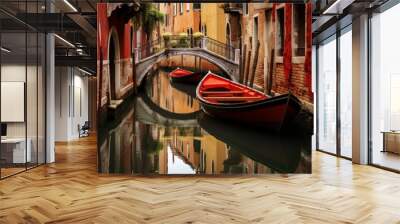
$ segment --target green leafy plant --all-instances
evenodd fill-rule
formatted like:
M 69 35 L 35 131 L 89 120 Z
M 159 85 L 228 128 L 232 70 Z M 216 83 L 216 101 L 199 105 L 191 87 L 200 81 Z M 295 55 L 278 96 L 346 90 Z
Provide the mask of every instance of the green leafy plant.
M 162 34 L 162 36 L 164 40 L 165 45 L 167 48 L 171 47 L 170 41 L 172 34 L 170 32 L 166 32 Z
M 178 41 L 176 40 L 171 40 L 170 44 L 172 48 L 174 48 L 178 47 Z
M 147 34 L 146 37 L 147 41 L 151 40 L 152 38 L 152 34 L 156 27 L 160 24 L 164 23 L 164 14 L 159 11 L 152 3 L 140 3 L 139 9 L 139 13 L 136 14 L 132 19 L 132 23 L 133 23 L 136 30 L 140 27 L 142 27 L 143 31 Z
M 203 33 L 199 32 L 195 32 L 193 35 L 194 43 L 194 45 L 198 47 L 200 46 L 200 42 L 203 37 L 204 37 Z
M 198 39 L 202 38 L 204 35 L 204 34 L 200 32 L 196 32 L 193 34 L 193 38 Z
M 182 33 L 179 33 L 178 38 L 179 39 L 178 43 L 178 47 L 183 48 L 188 47 L 189 45 L 189 43 L 188 34 L 184 32 L 180 32 Z
M 170 39 L 172 35 L 170 32 L 166 32 L 162 34 L 162 36 L 164 39 L 165 40 L 170 40 Z

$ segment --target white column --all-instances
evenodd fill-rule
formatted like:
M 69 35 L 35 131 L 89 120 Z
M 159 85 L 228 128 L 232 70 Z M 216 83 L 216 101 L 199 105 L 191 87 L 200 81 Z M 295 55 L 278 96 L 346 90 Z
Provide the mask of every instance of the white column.
M 46 45 L 47 49 L 46 56 L 46 61 L 47 65 L 46 70 L 46 86 L 47 84 L 46 95 L 47 99 L 46 100 L 47 105 L 46 110 L 46 141 L 47 145 L 46 152 L 46 162 L 51 163 L 55 161 L 55 147 L 54 143 L 55 125 L 55 58 L 54 47 L 55 49 L 54 34 L 47 34 L 46 39 Z
M 46 109 L 45 107 L 46 113 L 46 150 L 46 163 L 51 163 L 55 161 L 55 147 L 54 143 L 55 129 L 55 43 L 54 34 L 50 33 L 46 35 L 46 73 L 45 71 L 46 77 Z M 46 1 L 46 12 L 54 12 L 54 6 L 50 1 Z
M 352 29 L 352 48 L 353 52 L 352 59 L 353 68 L 352 91 L 353 98 L 352 101 L 352 159 L 354 163 L 363 164 L 368 164 L 368 15 L 363 15 L 353 20 Z

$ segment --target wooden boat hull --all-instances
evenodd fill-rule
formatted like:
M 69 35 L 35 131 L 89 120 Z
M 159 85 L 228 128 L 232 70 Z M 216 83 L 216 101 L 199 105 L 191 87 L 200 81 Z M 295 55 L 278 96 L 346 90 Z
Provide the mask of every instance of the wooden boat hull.
M 263 127 L 277 131 L 279 131 L 288 126 L 301 109 L 301 103 L 295 96 L 290 93 L 270 98 L 265 97 L 258 100 L 254 100 L 250 102 L 230 103 L 217 103 L 208 101 L 201 93 L 200 89 L 203 82 L 202 80 L 196 91 L 196 95 L 200 102 L 203 111 L 209 115 L 218 118 L 259 127 Z M 251 89 L 240 84 L 232 83 L 242 88 Z M 260 91 L 252 90 L 258 94 L 260 94 Z
M 219 118 L 238 122 L 260 127 L 264 127 L 275 130 L 280 130 L 289 124 L 295 117 L 301 109 L 299 102 L 292 94 L 287 94 L 275 98 L 255 103 L 237 106 L 221 105 L 215 105 L 200 101 L 203 111 L 209 115 Z
M 197 84 L 201 79 L 201 75 L 198 73 L 194 73 L 190 76 L 180 77 L 171 77 L 171 81 L 173 82 L 188 83 L 193 84 Z

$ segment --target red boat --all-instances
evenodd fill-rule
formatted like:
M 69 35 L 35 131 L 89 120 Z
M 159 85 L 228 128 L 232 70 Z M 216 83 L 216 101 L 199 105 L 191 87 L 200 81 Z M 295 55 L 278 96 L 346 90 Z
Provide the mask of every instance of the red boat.
M 238 83 L 232 81 L 209 72 L 200 82 L 196 90 L 196 95 L 200 102 L 204 112 L 212 116 L 260 127 L 266 127 L 278 131 L 291 122 L 301 109 L 301 102 L 295 96 L 290 93 L 274 97 L 270 97 L 261 92 Z
M 194 72 L 180 68 L 179 67 L 177 68 L 171 72 L 169 74 L 170 79 L 174 82 L 195 83 L 197 83 L 200 81 L 201 77 L 200 73 L 196 72 Z

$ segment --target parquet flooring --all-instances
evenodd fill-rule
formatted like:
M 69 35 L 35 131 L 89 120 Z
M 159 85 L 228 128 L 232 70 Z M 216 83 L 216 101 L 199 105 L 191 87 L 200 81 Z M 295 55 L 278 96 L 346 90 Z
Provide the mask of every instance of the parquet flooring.
M 313 152 L 313 175 L 272 175 L 256 177 L 172 177 L 154 178 L 98 175 L 96 171 L 96 141 L 91 137 L 67 144 L 57 144 L 56 151 L 57 163 L 40 167 L 7 179 L 0 181 L 0 223 L 375 223 L 400 223 L 400 175 L 367 166 L 352 165 L 350 161 L 340 159 L 318 152 Z
M 3 168 L 5 167 L 1 168 L 1 173 L 2 177 L 6 177 L 20 172 L 25 171 L 25 167 L 16 167 L 18 168 L 12 167 Z

